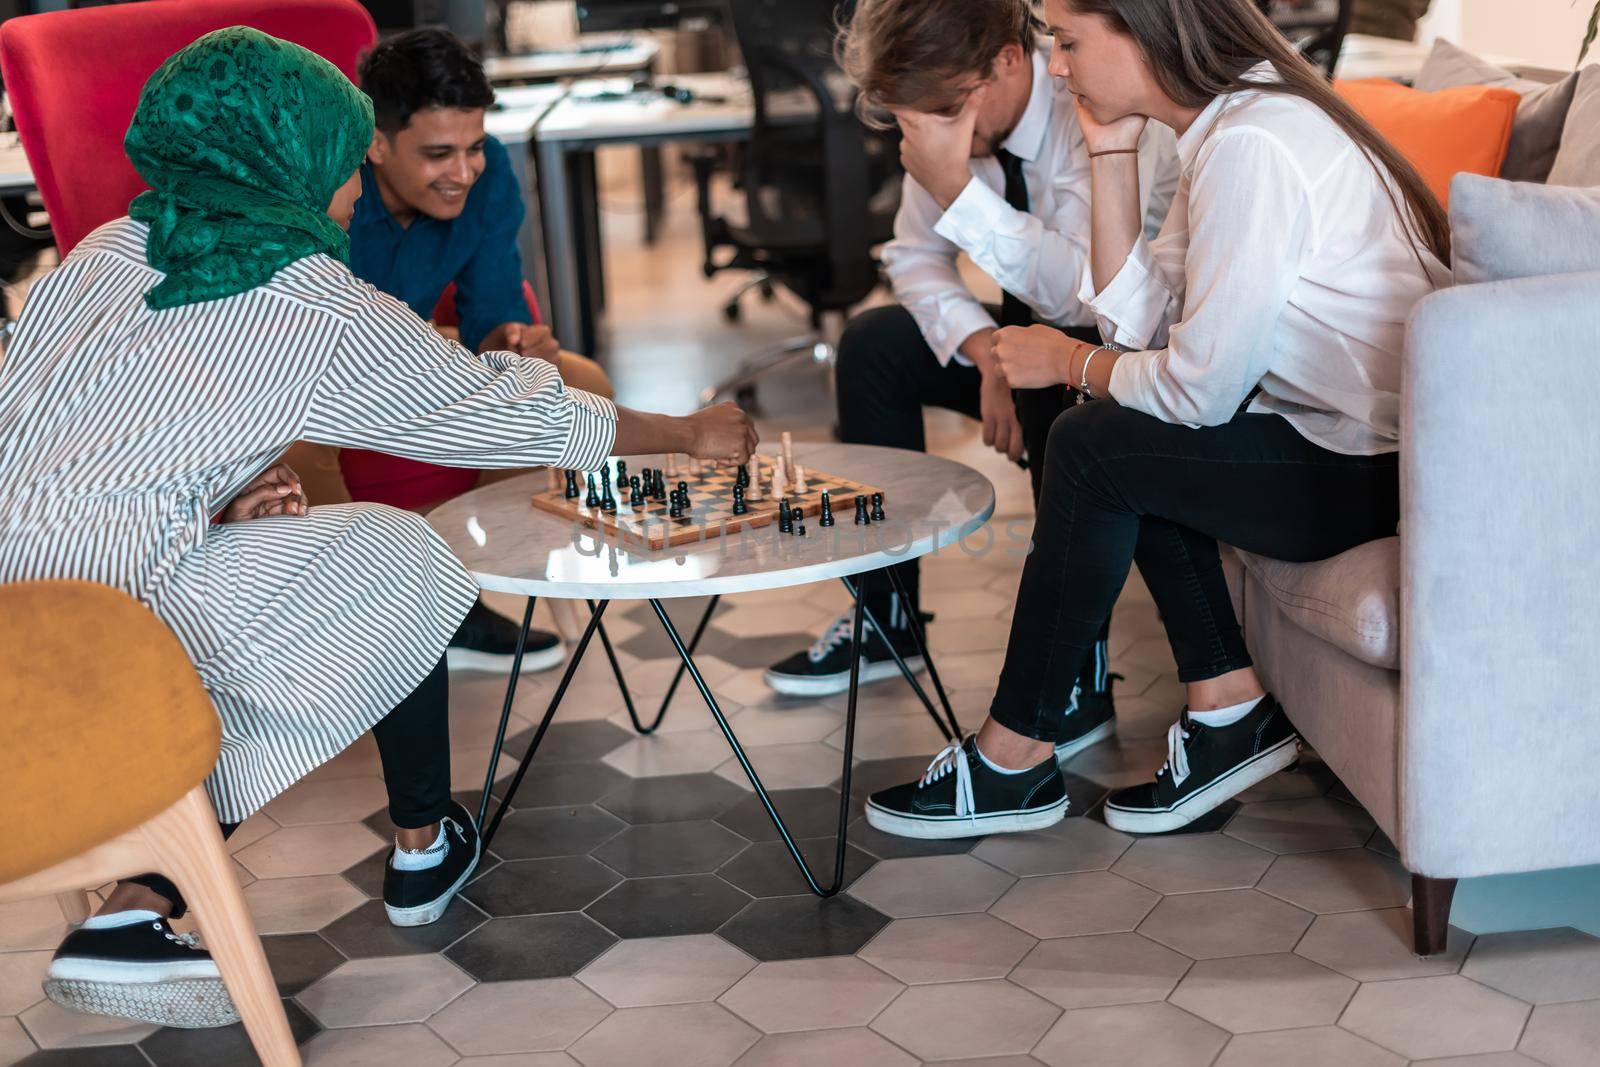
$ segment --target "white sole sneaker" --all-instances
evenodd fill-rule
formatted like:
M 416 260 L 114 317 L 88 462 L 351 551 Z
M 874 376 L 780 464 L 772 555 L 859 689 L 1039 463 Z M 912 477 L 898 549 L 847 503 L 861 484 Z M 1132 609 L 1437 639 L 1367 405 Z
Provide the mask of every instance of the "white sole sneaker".
M 449 671 L 468 671 L 509 675 L 514 661 L 514 654 L 493 654 L 465 648 L 449 647 L 446 651 L 447 667 Z M 557 643 L 549 648 L 537 651 L 525 650 L 521 667 L 523 672 L 536 673 L 553 669 L 565 661 L 566 651 L 563 643 Z
M 134 981 L 58 976 L 50 973 L 43 982 L 43 992 L 56 1005 L 74 1012 L 124 1018 L 165 1027 L 194 1029 L 228 1026 L 241 1020 L 221 977 L 181 977 L 157 981 Z M 103 961 L 74 961 L 59 962 L 96 963 Z
M 1022 832 L 1043 829 L 1056 824 L 1064 818 L 1069 808 L 1069 798 L 1064 797 L 1052 805 L 1042 808 L 990 813 L 978 816 L 919 818 L 908 817 L 877 806 L 869 799 L 865 809 L 868 824 L 883 832 L 902 837 L 929 840 L 966 838 L 999 833 Z
M 1292 736 L 1259 753 L 1167 810 L 1160 811 L 1138 810 L 1119 808 L 1108 801 L 1105 811 L 1106 824 L 1115 830 L 1140 834 L 1162 833 L 1182 828 L 1213 810 L 1239 793 L 1285 769 L 1297 759 L 1300 746 L 1298 736 Z
M 1055 748 L 1055 755 L 1058 765 L 1063 764 L 1082 751 L 1100 742 L 1114 737 L 1116 732 L 1116 719 L 1112 718 L 1079 738 Z
M 451 902 L 473 875 L 481 858 L 481 841 L 475 835 L 473 859 L 453 885 L 438 897 L 427 903 L 406 908 L 396 908 L 385 903 L 386 914 L 391 924 L 398 927 L 412 927 L 428 925 L 438 920 L 443 914 Z
M 847 692 L 849 688 L 849 672 L 817 677 L 808 677 L 776 673 L 769 669 L 763 675 L 766 684 L 776 692 L 786 696 L 817 697 Z M 899 666 L 892 659 L 880 662 L 863 663 L 859 670 L 859 684 L 863 685 L 882 680 L 901 676 Z M 904 662 L 913 673 L 921 673 L 927 668 L 923 657 L 913 655 L 905 657 Z

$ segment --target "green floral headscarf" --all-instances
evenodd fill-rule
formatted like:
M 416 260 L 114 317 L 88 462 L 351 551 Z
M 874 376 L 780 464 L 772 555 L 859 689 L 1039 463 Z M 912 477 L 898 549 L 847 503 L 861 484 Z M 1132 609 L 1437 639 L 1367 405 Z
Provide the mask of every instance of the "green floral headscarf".
M 146 257 L 167 276 L 144 297 L 149 307 L 160 310 L 225 297 L 255 288 L 292 261 L 321 252 L 348 263 L 348 236 L 325 212 L 333 194 L 361 164 L 373 133 L 372 102 L 328 61 L 299 46 L 238 25 L 208 33 L 168 58 L 146 83 L 125 140 L 127 156 L 151 189 L 132 201 L 129 215 L 150 224 Z

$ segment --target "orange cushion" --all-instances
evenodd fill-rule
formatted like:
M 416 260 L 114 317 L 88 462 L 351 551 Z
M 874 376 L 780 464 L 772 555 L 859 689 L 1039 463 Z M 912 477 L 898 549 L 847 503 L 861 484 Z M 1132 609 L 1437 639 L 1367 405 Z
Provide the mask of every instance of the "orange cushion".
M 1520 97 L 1511 89 L 1485 86 L 1460 86 L 1432 92 L 1421 92 L 1384 78 L 1335 81 L 1335 89 L 1411 162 L 1442 204 L 1448 205 L 1450 179 L 1456 174 L 1464 172 L 1496 177 L 1505 158 Z

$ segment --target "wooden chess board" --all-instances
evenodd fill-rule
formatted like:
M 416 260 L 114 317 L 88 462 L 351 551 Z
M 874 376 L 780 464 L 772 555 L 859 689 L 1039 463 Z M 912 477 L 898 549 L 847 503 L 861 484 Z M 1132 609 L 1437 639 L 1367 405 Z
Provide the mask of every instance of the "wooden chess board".
M 627 491 L 616 488 L 616 459 L 606 461 L 612 477 L 615 513 L 587 506 L 583 495 L 571 500 L 565 497 L 565 472 L 554 472 L 551 488 L 532 495 L 532 506 L 601 533 L 603 539 L 617 539 L 655 549 L 695 543 L 725 534 L 777 523 L 780 503 L 769 494 L 758 500 L 746 499 L 746 514 L 733 514 L 733 490 L 738 468 L 707 469 L 697 474 L 681 469 L 677 475 L 665 475 L 669 493 L 679 481 L 687 483 L 692 507 L 679 518 L 670 518 L 668 501 L 648 498 L 640 508 L 630 506 Z M 818 536 L 822 491 L 828 491 L 836 523 L 849 526 L 854 522 L 855 495 L 870 497 L 883 490 L 822 472 L 808 470 L 806 494 L 788 493 L 790 506 L 803 508 L 807 536 Z M 628 475 L 641 474 L 645 464 L 626 461 Z M 579 473 L 580 490 L 585 486 L 585 474 Z

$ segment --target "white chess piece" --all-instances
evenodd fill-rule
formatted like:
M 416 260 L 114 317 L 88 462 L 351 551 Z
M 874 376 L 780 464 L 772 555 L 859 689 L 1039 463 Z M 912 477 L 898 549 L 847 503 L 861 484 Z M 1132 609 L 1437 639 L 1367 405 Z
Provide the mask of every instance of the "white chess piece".
M 795 463 L 793 455 L 793 447 L 792 434 L 785 430 L 781 435 L 781 452 L 786 480 L 792 479 L 795 468 Z
M 788 482 L 783 457 L 779 456 L 774 463 L 771 482 L 771 495 L 774 500 L 782 500 L 787 494 L 787 486 Z
M 796 495 L 803 496 L 807 494 L 806 472 L 805 467 L 800 464 L 796 464 L 794 468 L 794 491 Z

